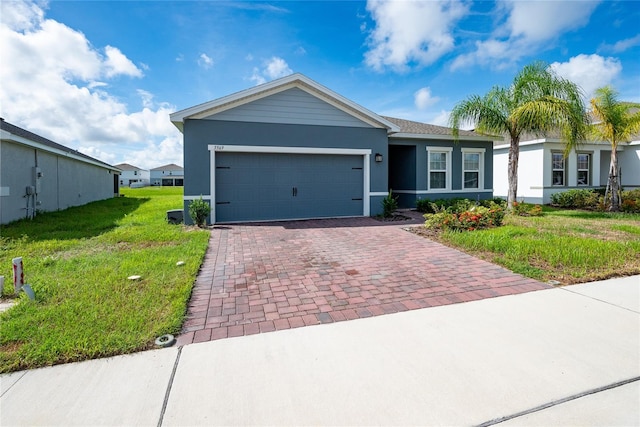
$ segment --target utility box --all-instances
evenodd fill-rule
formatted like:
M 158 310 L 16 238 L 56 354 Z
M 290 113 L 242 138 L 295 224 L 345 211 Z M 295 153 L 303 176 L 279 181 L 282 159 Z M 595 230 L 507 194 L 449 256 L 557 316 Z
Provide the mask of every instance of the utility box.
M 41 191 L 41 180 L 43 176 L 42 172 L 40 167 L 34 167 L 32 168 L 33 172 L 33 181 L 35 188 L 35 193 L 40 195 Z
M 173 210 L 168 210 L 167 213 L 167 222 L 170 224 L 179 224 L 183 223 L 184 219 L 184 211 L 181 209 L 177 209 Z

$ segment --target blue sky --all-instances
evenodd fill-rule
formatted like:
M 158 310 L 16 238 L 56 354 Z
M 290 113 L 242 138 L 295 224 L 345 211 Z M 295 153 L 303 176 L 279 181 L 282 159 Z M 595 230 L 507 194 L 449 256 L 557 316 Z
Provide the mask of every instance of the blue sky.
M 595 88 L 612 83 L 622 99 L 640 102 L 640 1 L 412 1 L 408 0 L 237 2 L 207 1 L 52 1 L 20 2 L 3 0 L 0 4 L 0 113 L 6 120 L 112 164 L 127 162 L 146 169 L 169 163 L 182 164 L 182 136 L 169 121 L 169 114 L 298 71 L 376 113 L 445 126 L 452 106 L 469 95 L 486 93 L 493 85 L 507 85 L 521 67 L 536 60 L 544 60 L 560 74 L 577 82 L 589 97 Z

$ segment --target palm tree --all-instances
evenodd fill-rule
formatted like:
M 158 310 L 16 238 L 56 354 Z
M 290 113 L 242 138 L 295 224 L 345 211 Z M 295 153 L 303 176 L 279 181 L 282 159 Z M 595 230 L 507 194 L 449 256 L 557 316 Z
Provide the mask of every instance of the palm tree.
M 581 95 L 581 91 L 575 83 L 557 76 L 544 62 L 536 62 L 526 66 L 517 74 L 509 87 L 494 87 L 483 97 L 474 95 L 459 103 L 453 108 L 450 118 L 450 124 L 453 129 L 454 138 L 458 138 L 460 123 L 470 122 L 474 124 L 477 132 L 488 135 L 508 135 L 510 142 L 508 162 L 508 206 L 511 210 L 517 195 L 517 180 L 520 137 L 524 132 L 543 135 L 551 131 L 560 131 L 568 154 L 570 149 L 585 139 L 588 121 Z
M 609 211 L 618 211 L 620 207 L 620 186 L 617 156 L 618 143 L 629 142 L 634 134 L 640 131 L 640 117 L 639 104 L 620 102 L 617 98 L 618 93 L 609 85 L 596 90 L 595 97 L 591 99 L 591 112 L 595 121 L 590 127 L 590 135 L 592 139 L 609 142 L 611 146 L 611 159 L 609 173 L 608 184 L 611 194 Z M 605 204 L 607 199 L 605 194 Z

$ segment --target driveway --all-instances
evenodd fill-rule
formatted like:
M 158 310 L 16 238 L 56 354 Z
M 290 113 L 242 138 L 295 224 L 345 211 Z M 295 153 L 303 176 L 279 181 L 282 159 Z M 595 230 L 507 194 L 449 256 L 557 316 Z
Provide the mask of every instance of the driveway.
M 371 218 L 332 219 L 218 226 L 212 228 L 208 251 L 195 284 L 182 332 L 178 338 L 179 345 L 374 316 L 545 289 L 550 286 L 511 272 L 503 268 L 403 230 L 409 224 L 420 224 L 421 218 L 403 223 L 381 222 Z

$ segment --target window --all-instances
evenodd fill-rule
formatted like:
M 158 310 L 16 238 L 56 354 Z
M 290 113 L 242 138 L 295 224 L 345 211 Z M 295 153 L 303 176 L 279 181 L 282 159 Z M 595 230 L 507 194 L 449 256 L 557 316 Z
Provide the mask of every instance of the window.
M 590 186 L 590 154 L 584 153 L 578 153 L 577 158 L 577 186 Z
M 462 155 L 463 163 L 462 167 L 463 173 L 463 189 L 480 189 L 483 185 L 483 178 L 482 174 L 483 168 L 483 159 L 484 149 L 476 149 L 462 148 Z
M 562 153 L 552 153 L 552 186 L 565 186 L 565 162 L 564 157 Z
M 450 174 L 451 164 L 451 156 L 452 148 L 442 147 L 427 147 L 428 157 L 428 190 L 450 190 L 451 186 L 451 178 Z
M 134 175 L 138 175 L 138 171 L 134 170 Z

